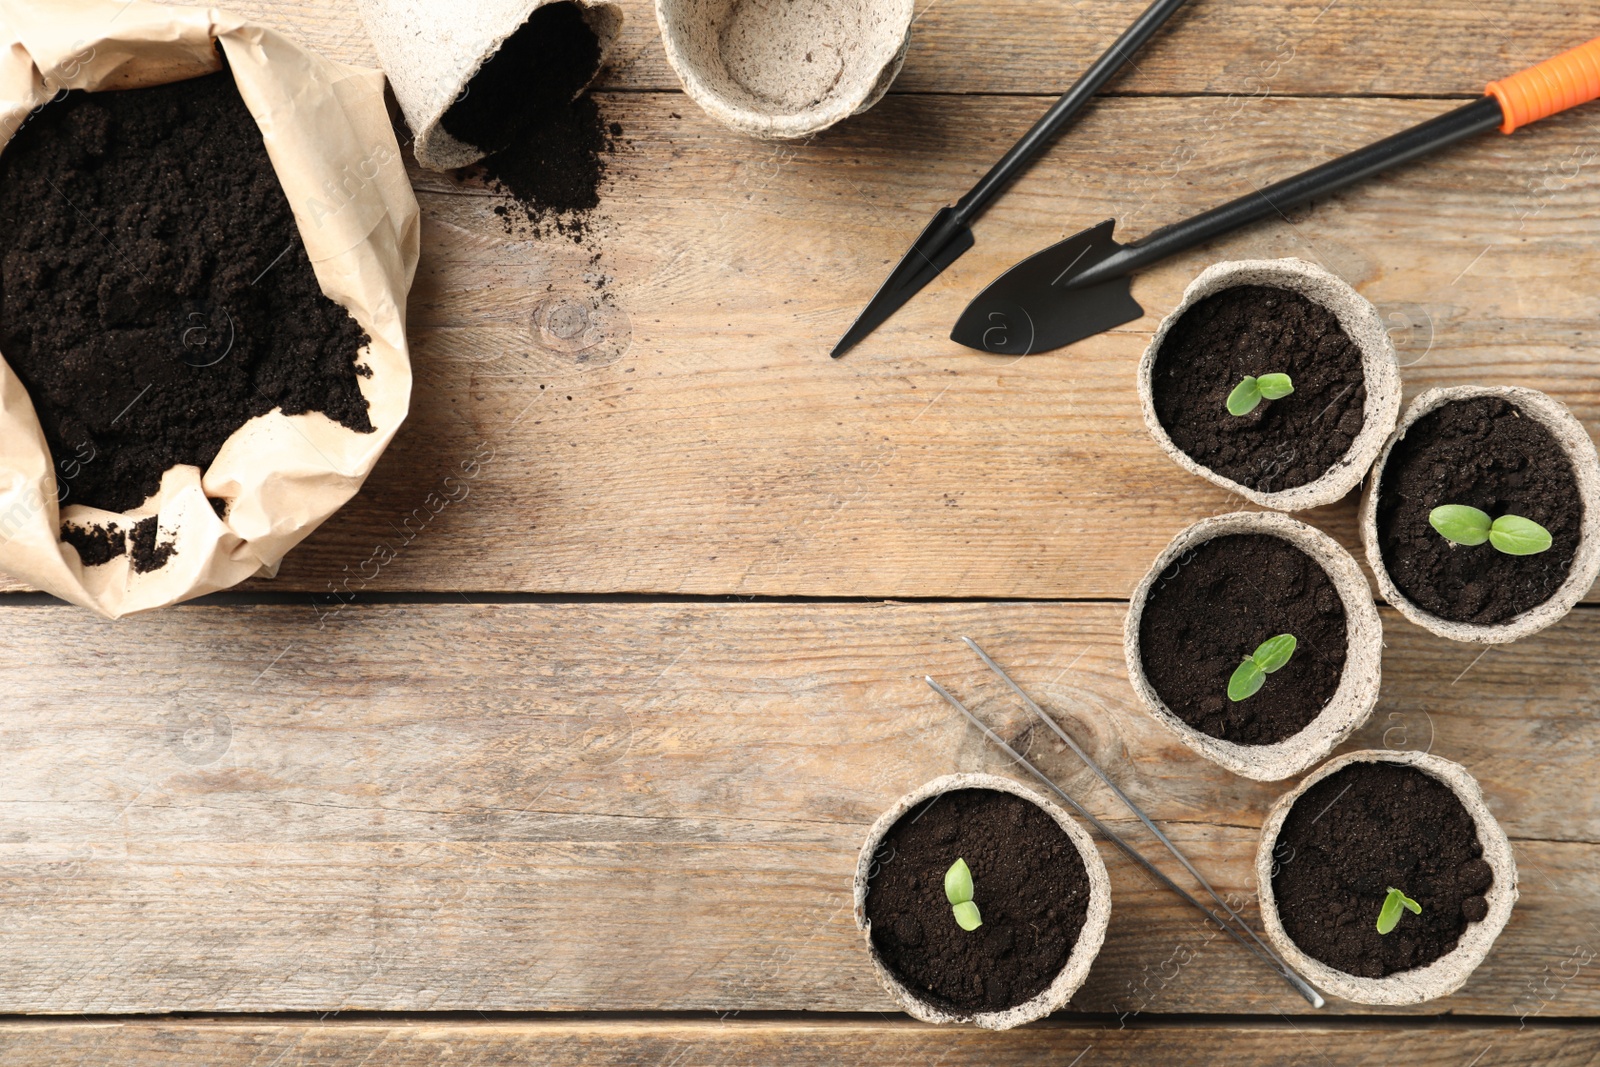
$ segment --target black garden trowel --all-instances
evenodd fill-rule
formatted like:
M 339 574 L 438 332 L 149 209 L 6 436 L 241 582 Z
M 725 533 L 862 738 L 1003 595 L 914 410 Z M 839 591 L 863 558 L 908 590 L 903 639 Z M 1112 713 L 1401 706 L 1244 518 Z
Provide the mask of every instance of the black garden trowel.
M 1144 309 L 1131 297 L 1131 279 L 1125 274 L 1084 288 L 1071 286 L 1078 273 L 1108 260 L 1127 247 L 1113 240 L 1114 220 L 1108 220 L 1022 260 L 990 284 L 968 305 L 951 333 L 951 339 L 969 347 L 996 354 L 1023 355 L 1052 350 L 1142 317 Z
M 880 288 L 834 348 L 831 354 L 836 359 L 860 342 L 976 243 L 970 225 L 1052 142 L 1104 85 L 1129 62 L 1132 55 L 1188 0 L 1153 0 L 1149 7 L 1059 99 L 955 205 L 941 209 L 914 242 Z
M 963 310 L 950 339 L 977 350 L 1004 355 L 1026 355 L 1056 349 L 1142 317 L 1143 310 L 1130 294 L 1132 272 L 1263 218 L 1284 217 L 1288 210 L 1463 139 L 1496 128 L 1508 133 L 1523 125 L 1600 97 L 1600 40 L 1595 40 L 1488 87 L 1487 95 L 1426 122 L 1125 245 L 1112 238 L 1114 222 L 1109 220 L 1029 256 L 993 281 Z

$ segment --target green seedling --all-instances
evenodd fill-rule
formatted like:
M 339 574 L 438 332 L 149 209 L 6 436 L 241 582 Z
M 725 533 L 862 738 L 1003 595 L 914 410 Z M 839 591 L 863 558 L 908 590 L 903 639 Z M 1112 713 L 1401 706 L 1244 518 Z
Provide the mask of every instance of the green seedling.
M 944 874 L 944 889 L 957 923 L 965 931 L 975 931 L 982 923 L 978 907 L 973 901 L 974 885 L 970 869 L 962 858 L 958 858 Z
M 1530 555 L 1544 552 L 1551 547 L 1552 537 L 1546 529 L 1529 519 L 1510 514 L 1491 520 L 1488 514 L 1472 506 L 1450 504 L 1434 508 L 1429 517 L 1430 525 L 1440 534 L 1452 542 L 1466 546 L 1479 546 L 1487 541 L 1496 550 L 1509 555 Z
M 1376 928 L 1380 935 L 1386 935 L 1395 929 L 1400 919 L 1403 909 L 1410 910 L 1413 914 L 1421 914 L 1421 908 L 1418 902 L 1408 897 L 1401 891 L 1390 886 L 1376 922 Z
M 1228 684 L 1228 698 L 1234 702 L 1240 702 L 1256 694 L 1262 687 L 1267 676 L 1283 667 L 1289 660 L 1296 649 L 1297 639 L 1291 634 L 1280 634 L 1262 643 L 1251 656 L 1245 659 L 1233 673 Z
M 1255 410 L 1263 400 L 1278 400 L 1293 393 L 1292 381 L 1286 373 L 1270 373 L 1258 377 L 1246 375 L 1232 391 L 1225 402 L 1229 413 L 1235 416 L 1244 416 Z

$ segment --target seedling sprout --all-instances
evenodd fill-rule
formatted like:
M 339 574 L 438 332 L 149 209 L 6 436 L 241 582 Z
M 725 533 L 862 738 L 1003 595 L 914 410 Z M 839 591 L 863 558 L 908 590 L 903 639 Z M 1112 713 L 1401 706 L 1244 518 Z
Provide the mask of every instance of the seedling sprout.
M 1398 889 L 1390 886 L 1376 922 L 1376 929 L 1380 935 L 1386 935 L 1396 928 L 1402 914 L 1402 909 L 1409 910 L 1415 914 L 1421 914 L 1421 908 L 1418 902 L 1408 897 Z
M 1235 669 L 1228 683 L 1228 698 L 1234 702 L 1240 702 L 1256 694 L 1262 687 L 1267 676 L 1283 667 L 1289 661 L 1295 650 L 1298 640 L 1291 634 L 1280 634 L 1265 641 Z
M 1508 513 L 1492 520 L 1485 511 L 1466 505 L 1448 504 L 1434 508 L 1429 517 L 1430 526 L 1451 542 L 1471 547 L 1488 543 L 1501 553 L 1521 556 L 1541 553 L 1551 548 L 1552 536 L 1543 526 L 1523 517 Z
M 975 931 L 982 923 L 978 907 L 973 901 L 974 883 L 970 869 L 963 858 L 957 858 L 946 872 L 944 878 L 944 889 L 957 923 L 965 931 Z
M 1285 373 L 1269 373 L 1258 377 L 1246 375 L 1228 396 L 1226 403 L 1228 412 L 1235 416 L 1244 416 L 1255 410 L 1263 400 L 1278 400 L 1293 393 L 1292 379 Z

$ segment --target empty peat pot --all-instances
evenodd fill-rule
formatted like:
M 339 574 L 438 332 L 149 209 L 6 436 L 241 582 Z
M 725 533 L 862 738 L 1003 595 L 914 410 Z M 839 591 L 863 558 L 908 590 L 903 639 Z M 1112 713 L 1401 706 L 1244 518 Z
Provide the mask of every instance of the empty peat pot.
M 1239 512 L 1202 520 L 1183 531 L 1162 552 L 1133 592 L 1124 630 L 1124 653 L 1132 686 L 1150 713 L 1191 749 L 1236 774 L 1261 781 L 1282 780 L 1316 764 L 1368 718 L 1379 694 L 1383 629 L 1369 587 L 1355 560 L 1332 537 L 1280 513 Z M 1265 640 L 1283 634 L 1295 636 L 1295 649 L 1286 664 L 1267 675 L 1258 692 L 1239 701 L 1228 692 L 1232 676 Z
M 929 1023 L 968 1023 L 997 1031 L 1038 1019 L 1064 1006 L 1083 982 L 1102 945 L 1111 910 L 1110 886 L 1104 866 L 1090 835 L 1058 806 L 1008 778 L 970 773 L 938 777 L 901 798 L 873 824 L 862 847 L 854 882 L 854 914 L 881 984 L 910 1015 Z M 972 897 L 983 924 L 969 931 L 957 922 L 945 889 L 945 874 L 959 858 L 970 868 Z
M 1319 267 L 1294 258 L 1223 262 L 1206 269 L 1188 286 L 1178 306 L 1163 319 L 1141 360 L 1137 386 L 1145 423 L 1156 443 L 1181 467 L 1265 507 L 1290 512 L 1338 501 L 1360 482 L 1395 425 L 1400 407 L 1401 389 L 1394 348 L 1375 307 L 1345 282 Z M 1229 412 L 1229 397 L 1245 378 L 1288 374 L 1294 391 L 1277 399 L 1264 399 L 1245 415 Z
M 712 118 L 744 134 L 763 139 L 794 139 L 816 133 L 879 102 L 900 70 L 909 41 L 914 0 L 656 0 L 655 12 L 669 62 L 691 98 Z
M 1456 387 L 1431 390 L 1415 399 L 1377 461 L 1360 510 L 1361 538 L 1381 596 L 1410 621 L 1448 639 L 1488 644 L 1509 642 L 1532 634 L 1559 620 L 1588 592 L 1600 570 L 1600 458 L 1585 428 L 1563 405 L 1540 391 L 1509 387 Z M 1488 543 L 1471 546 L 1451 542 L 1429 524 L 1433 509 L 1447 504 L 1467 505 L 1495 518 L 1512 513 L 1540 524 L 1551 533 L 1551 547 L 1533 555 L 1508 555 Z
M 1487 807 L 1478 784 L 1461 765 L 1423 752 L 1357 751 L 1331 760 L 1274 804 L 1264 824 L 1255 861 L 1263 932 L 1288 965 L 1325 992 L 1360 1004 L 1408 1005 L 1446 996 L 1460 988 L 1485 957 L 1509 918 L 1518 894 L 1516 868 L 1508 838 Z M 1379 933 L 1377 923 L 1390 887 L 1410 897 L 1420 910 L 1403 909 L 1389 933 Z
M 509 146 L 513 139 L 526 135 L 543 109 L 569 102 L 591 84 L 617 38 L 624 20 L 621 5 L 611 0 L 389 0 L 360 0 L 360 11 L 382 65 L 414 136 L 417 163 L 434 170 L 460 169 Z

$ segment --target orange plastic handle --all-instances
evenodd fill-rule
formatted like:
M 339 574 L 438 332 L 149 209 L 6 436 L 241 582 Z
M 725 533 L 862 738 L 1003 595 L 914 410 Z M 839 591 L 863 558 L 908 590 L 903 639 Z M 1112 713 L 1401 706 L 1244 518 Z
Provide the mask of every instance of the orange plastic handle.
M 1495 97 L 1501 106 L 1504 118 L 1501 131 L 1508 134 L 1518 128 L 1600 97 L 1600 37 L 1509 77 L 1489 84 L 1486 91 Z

